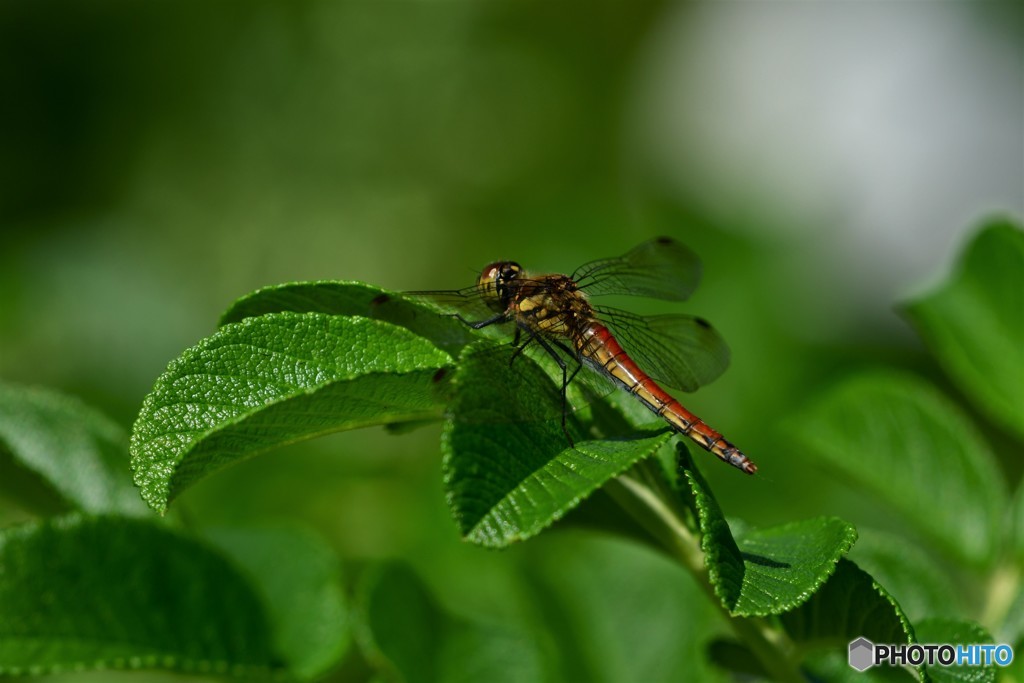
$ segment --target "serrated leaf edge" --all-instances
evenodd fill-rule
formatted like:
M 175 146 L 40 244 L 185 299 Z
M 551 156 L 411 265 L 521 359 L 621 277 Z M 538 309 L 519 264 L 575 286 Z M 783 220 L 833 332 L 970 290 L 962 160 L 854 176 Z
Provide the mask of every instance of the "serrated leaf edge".
M 490 510 L 471 528 L 462 533 L 462 539 L 487 548 L 504 548 L 516 542 L 524 541 L 541 533 L 574 509 L 583 501 L 603 486 L 605 482 L 623 473 L 637 462 L 650 457 L 671 438 L 672 433 L 666 433 L 643 455 L 626 462 L 603 482 L 594 484 L 571 498 L 568 504 L 556 511 L 543 523 L 525 532 L 517 531 L 510 534 L 497 535 L 493 533 L 486 533 L 482 528 L 489 517 Z M 462 527 L 462 517 L 455 504 L 454 496 L 447 488 L 451 480 L 452 474 L 447 462 L 451 452 L 446 449 L 444 482 L 446 489 L 446 502 L 461 531 Z M 556 460 L 564 454 L 575 450 L 582 452 L 581 448 L 591 443 L 602 443 L 606 440 L 589 440 L 578 444 L 573 448 L 567 448 L 555 455 L 549 462 Z M 524 485 L 520 482 L 491 507 L 491 511 L 506 501 Z M 442 434 L 443 442 L 448 442 L 450 429 L 454 428 L 454 422 L 447 419 Z
M 828 580 L 835 572 L 840 559 L 844 558 L 855 544 L 858 538 L 858 533 L 856 527 L 837 516 L 821 516 L 764 528 L 756 528 L 748 529 L 745 533 L 762 533 L 770 531 L 783 531 L 808 523 L 837 521 L 844 527 L 843 539 L 834 552 L 834 557 L 830 557 L 829 565 L 827 571 L 814 581 L 809 589 L 802 592 L 793 603 L 779 609 L 763 611 L 729 610 L 732 616 L 770 616 L 784 613 L 797 608 L 809 600 Z M 743 534 L 739 538 L 733 537 L 742 558 L 744 551 L 741 546 Z M 719 587 L 716 585 L 716 595 Z
M 425 366 L 402 372 L 380 372 L 352 373 L 291 392 L 240 413 L 204 431 L 172 460 L 161 461 L 162 467 L 177 467 L 200 443 L 219 432 L 236 425 L 269 408 L 292 400 L 303 395 L 312 395 L 330 386 L 360 378 L 377 376 L 398 377 L 426 371 L 452 367 L 454 361 L 448 353 L 438 348 L 425 339 L 403 327 L 361 316 L 335 316 L 323 313 L 305 313 L 283 312 L 268 315 L 341 317 L 366 321 L 373 325 L 393 328 L 431 345 L 432 349 L 448 360 L 441 366 Z M 166 369 L 153 384 L 154 388 L 174 377 L 179 368 L 192 360 L 216 340 L 236 329 L 257 324 L 259 319 L 266 316 L 258 316 L 244 319 L 224 326 L 187 349 L 169 363 Z M 140 483 L 136 473 L 150 468 L 139 469 L 143 446 L 153 440 L 140 438 L 136 428 L 154 412 L 153 405 L 157 399 L 155 391 L 151 390 L 144 399 L 137 418 L 133 424 L 129 443 L 130 467 L 135 484 L 144 493 L 147 487 Z M 303 436 L 250 452 L 254 456 L 277 448 L 339 431 L 339 429 L 330 429 Z M 169 505 L 181 492 L 173 487 L 173 473 L 168 481 L 168 492 L 166 498 L 157 505 L 143 497 L 149 506 L 161 514 L 165 514 Z M 387 420 L 359 423 L 361 427 L 385 424 Z M 425 413 L 423 417 L 430 417 L 434 413 Z

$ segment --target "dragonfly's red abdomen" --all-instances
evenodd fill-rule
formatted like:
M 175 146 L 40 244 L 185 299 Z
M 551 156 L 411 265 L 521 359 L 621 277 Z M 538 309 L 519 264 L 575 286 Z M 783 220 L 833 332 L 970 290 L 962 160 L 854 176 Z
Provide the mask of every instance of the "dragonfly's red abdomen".
M 639 399 L 654 413 L 668 422 L 672 427 L 721 459 L 749 474 L 756 472 L 757 468 L 743 453 L 664 390 L 631 359 L 608 329 L 597 321 L 593 321 L 586 328 L 580 338 L 575 341 L 579 353 L 591 366 L 610 377 Z

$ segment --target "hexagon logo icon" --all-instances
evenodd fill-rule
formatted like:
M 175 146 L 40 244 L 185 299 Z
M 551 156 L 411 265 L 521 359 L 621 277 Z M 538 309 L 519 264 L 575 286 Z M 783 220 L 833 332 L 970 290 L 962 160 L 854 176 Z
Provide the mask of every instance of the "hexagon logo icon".
M 874 653 L 873 655 L 874 644 L 863 636 L 849 643 L 849 650 L 848 659 L 849 665 L 857 671 L 862 672 L 873 666 L 874 662 Z

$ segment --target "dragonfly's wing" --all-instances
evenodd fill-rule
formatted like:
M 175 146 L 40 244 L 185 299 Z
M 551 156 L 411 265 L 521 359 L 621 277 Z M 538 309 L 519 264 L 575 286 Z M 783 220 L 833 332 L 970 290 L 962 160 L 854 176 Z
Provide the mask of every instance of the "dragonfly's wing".
M 701 276 L 701 267 L 699 259 L 690 249 L 673 239 L 666 237 L 659 237 L 642 244 L 620 257 L 597 260 L 584 265 L 575 271 L 572 276 L 582 290 L 593 296 L 606 294 L 642 296 L 675 301 L 686 300 L 697 287 Z
M 623 311 L 603 307 L 597 309 L 599 318 L 609 329 L 629 356 L 652 378 L 667 386 L 689 392 L 713 381 L 723 373 L 729 362 L 729 349 L 720 335 L 702 318 L 684 315 L 659 315 L 642 317 Z
M 402 297 L 428 306 L 439 313 L 448 315 L 457 314 L 472 322 L 492 317 L 494 313 L 487 306 L 481 297 L 479 290 L 476 286 L 472 286 L 457 290 L 407 291 L 402 293 Z

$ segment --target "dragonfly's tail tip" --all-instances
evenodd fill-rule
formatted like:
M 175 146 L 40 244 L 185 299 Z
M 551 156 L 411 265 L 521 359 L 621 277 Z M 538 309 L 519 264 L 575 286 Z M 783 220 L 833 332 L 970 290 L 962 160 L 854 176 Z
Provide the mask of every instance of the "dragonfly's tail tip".
M 741 452 L 735 449 L 733 452 L 728 454 L 726 461 L 731 465 L 750 475 L 756 474 L 758 467 Z
M 714 454 L 734 467 L 743 471 L 749 474 L 753 474 L 758 471 L 758 466 L 753 463 L 750 458 L 743 455 L 736 446 L 722 439 L 726 443 L 726 447 L 720 452 L 716 450 Z
M 718 435 L 716 440 L 714 436 L 700 434 L 701 440 L 691 436 L 706 449 L 730 465 L 751 475 L 755 474 L 759 468 L 733 444 Z
M 758 467 L 738 449 L 730 444 L 728 448 L 723 451 L 722 456 L 729 464 L 741 470 L 750 475 L 756 474 Z

